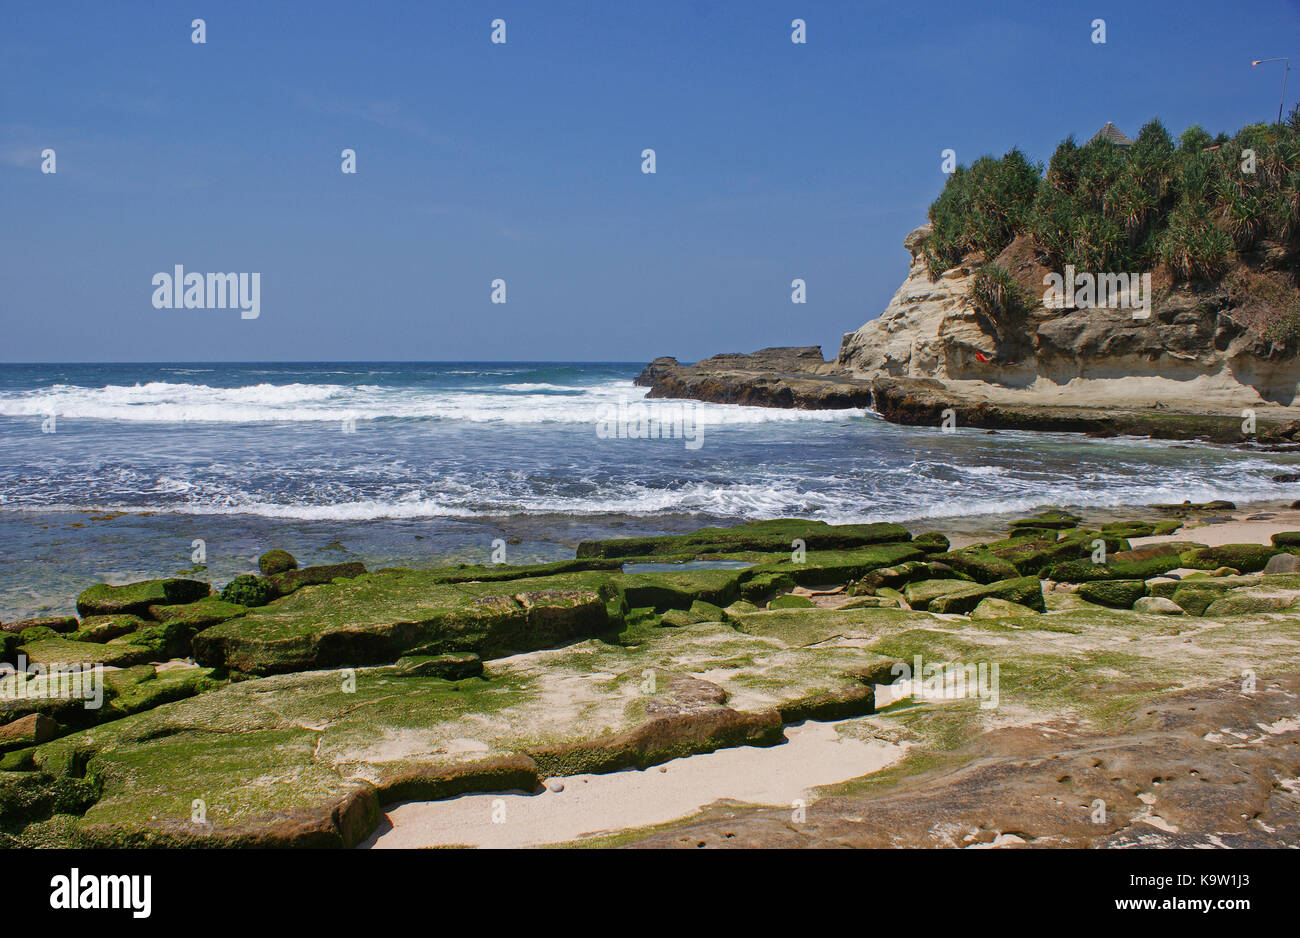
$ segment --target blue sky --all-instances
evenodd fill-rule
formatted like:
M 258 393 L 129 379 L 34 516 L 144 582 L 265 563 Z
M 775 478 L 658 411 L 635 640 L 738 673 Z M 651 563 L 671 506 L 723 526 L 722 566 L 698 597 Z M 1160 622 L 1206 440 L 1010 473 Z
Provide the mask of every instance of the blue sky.
M 657 2 L 232 2 L 8 3 L 0 45 L 0 361 L 349 360 L 642 360 L 668 353 L 685 360 L 772 345 L 819 344 L 833 357 L 842 334 L 881 312 L 908 269 L 901 242 L 943 186 L 939 152 L 951 146 L 961 162 L 1018 146 L 1040 161 L 1070 132 L 1084 140 L 1109 119 L 1131 135 L 1156 115 L 1176 134 L 1195 121 L 1213 133 L 1276 117 L 1282 68 L 1249 60 L 1299 53 L 1300 11 L 1295 0 L 939 3 L 664 0 Z M 261 317 L 247 321 L 231 310 L 155 310 L 151 277 L 179 263 L 189 271 L 261 273 Z M 339 172 L 343 147 L 356 149 L 358 174 Z M 506 19 L 507 44 L 490 44 L 490 21 Z M 808 303 L 790 303 L 790 281 L 807 281 Z M 207 44 L 190 42 L 192 18 L 206 19 Z M 492 305 L 489 284 L 505 278 L 508 303 Z M 807 21 L 807 44 L 789 41 L 793 18 Z M 641 151 L 656 149 L 657 174 L 641 174 Z M 42 174 L 40 152 L 56 149 L 57 174 Z M 1091 21 L 1106 19 L 1107 43 L 1091 42 Z M 1287 108 L 1300 96 L 1299 73 L 1291 74 Z

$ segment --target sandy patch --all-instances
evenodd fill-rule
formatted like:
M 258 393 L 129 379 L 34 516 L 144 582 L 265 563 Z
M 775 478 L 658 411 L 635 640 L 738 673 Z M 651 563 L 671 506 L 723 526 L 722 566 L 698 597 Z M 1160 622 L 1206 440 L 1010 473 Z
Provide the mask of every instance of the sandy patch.
M 1300 511 L 1288 509 L 1268 512 L 1277 516 L 1268 520 L 1250 521 L 1234 516 L 1234 520 L 1216 523 L 1187 525 L 1170 535 L 1132 538 L 1129 543 L 1135 548 L 1143 545 L 1170 541 L 1187 540 L 1203 543 L 1212 547 L 1238 543 L 1250 543 L 1270 545 L 1272 535 L 1280 532 L 1300 530 Z
M 536 846 L 573 840 L 591 835 L 661 824 L 689 816 L 721 798 L 762 805 L 792 805 L 795 800 L 812 801 L 809 789 L 874 773 L 902 759 L 906 747 L 901 744 L 842 736 L 834 723 L 808 723 L 786 728 L 787 743 L 768 748 L 740 747 L 678 759 L 646 770 L 594 775 L 584 774 L 548 780 L 547 790 L 537 794 L 499 793 L 472 795 L 435 802 L 406 802 L 389 808 L 379 830 L 360 846 L 364 848 L 406 848 L 448 845 L 464 845 L 499 848 Z M 558 780 L 564 789 L 550 790 Z

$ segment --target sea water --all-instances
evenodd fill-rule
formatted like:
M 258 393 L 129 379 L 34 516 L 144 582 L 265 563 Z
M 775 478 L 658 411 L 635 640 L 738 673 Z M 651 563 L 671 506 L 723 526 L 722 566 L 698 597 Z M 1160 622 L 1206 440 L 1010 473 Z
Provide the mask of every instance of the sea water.
M 996 512 L 1024 512 L 1040 505 L 1115 506 L 1189 500 L 1300 498 L 1300 486 L 1270 481 L 1297 457 L 1166 441 L 1088 439 L 1082 436 L 892 426 L 865 410 L 805 411 L 688 403 L 663 411 L 690 416 L 696 448 L 679 436 L 599 433 L 611 413 L 632 414 L 647 391 L 632 384 L 642 365 L 629 363 L 290 363 L 238 364 L 0 365 L 0 620 L 69 611 L 76 593 L 97 580 L 119 582 L 204 567 L 196 574 L 220 586 L 273 546 L 288 549 L 304 564 L 362 559 L 371 567 L 504 560 L 513 563 L 567 558 L 581 539 L 687 531 L 708 524 L 793 516 L 835 523 L 956 518 Z

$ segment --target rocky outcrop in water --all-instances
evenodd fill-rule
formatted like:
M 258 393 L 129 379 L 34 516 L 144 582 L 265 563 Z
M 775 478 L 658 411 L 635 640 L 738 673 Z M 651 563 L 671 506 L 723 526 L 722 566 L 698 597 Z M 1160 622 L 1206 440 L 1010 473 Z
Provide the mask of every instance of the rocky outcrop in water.
M 672 357 L 655 358 L 635 381 L 636 385 L 650 387 L 649 398 L 675 398 L 754 406 L 807 409 L 839 409 L 871 406 L 870 384 L 849 377 L 837 363 L 825 361 L 820 346 L 767 348 L 751 354 L 731 353 L 714 356 L 691 365 L 681 365 Z

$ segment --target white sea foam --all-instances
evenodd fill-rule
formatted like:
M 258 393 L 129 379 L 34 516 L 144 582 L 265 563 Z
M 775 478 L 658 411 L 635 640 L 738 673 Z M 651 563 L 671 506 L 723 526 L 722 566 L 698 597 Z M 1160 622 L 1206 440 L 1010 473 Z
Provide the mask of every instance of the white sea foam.
M 642 399 L 648 391 L 623 380 L 594 385 L 568 386 L 545 383 L 522 383 L 488 387 L 484 390 L 325 384 L 261 384 L 230 388 L 187 383 L 153 382 L 95 388 L 58 384 L 43 389 L 0 393 L 0 416 L 17 417 L 54 415 L 60 418 L 149 423 L 246 423 L 400 419 L 428 419 L 517 424 L 562 423 L 594 425 L 616 401 Z M 834 421 L 863 414 L 857 410 L 809 411 L 694 403 L 697 425 L 711 426 L 817 420 Z
M 1138 482 L 1095 488 L 1065 485 L 1013 495 L 992 492 L 948 497 L 935 493 L 875 493 L 879 501 L 842 487 L 813 492 L 794 482 L 769 479 L 753 482 L 724 484 L 698 483 L 667 487 L 628 482 L 611 483 L 590 494 L 571 496 L 538 493 L 486 480 L 475 482 L 448 481 L 436 492 L 415 490 L 383 497 L 349 499 L 276 501 L 259 492 L 207 487 L 200 492 L 181 480 L 164 481 L 153 489 L 154 496 L 176 494 L 180 500 L 132 502 L 110 500 L 94 503 L 9 504 L 0 496 L 0 510 L 60 512 L 109 511 L 196 515 L 252 515 L 298 521 L 351 521 L 560 515 L 582 517 L 613 515 L 651 518 L 671 513 L 709 517 L 753 519 L 796 516 L 839 524 L 884 521 L 905 521 L 1027 512 L 1046 504 L 1101 508 L 1138 504 L 1226 498 L 1244 502 L 1277 498 L 1284 488 L 1267 482 L 1228 485 L 1194 484 L 1144 486 Z

